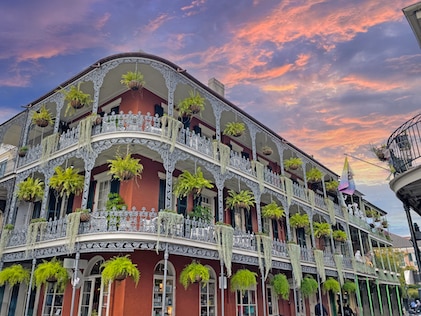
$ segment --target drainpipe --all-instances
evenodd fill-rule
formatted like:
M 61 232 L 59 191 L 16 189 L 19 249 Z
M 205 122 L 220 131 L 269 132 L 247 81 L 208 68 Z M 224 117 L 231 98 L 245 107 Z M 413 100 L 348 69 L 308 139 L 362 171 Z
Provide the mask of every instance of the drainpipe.
M 265 316 L 267 315 L 266 306 L 266 298 L 265 287 L 265 283 L 264 272 L 263 265 L 262 265 L 260 270 L 261 274 L 262 293 L 263 305 L 263 316 Z M 259 260 L 260 262 L 260 259 Z
M 25 310 L 25 314 L 23 315 L 28 315 L 29 310 L 30 298 L 31 297 L 32 281 L 34 272 L 36 263 L 36 259 L 35 256 L 32 260 L 31 278 L 30 278 L 27 295 L 26 305 Z
M 164 257 L 164 273 L 163 282 L 162 301 L 162 315 L 165 315 L 166 311 L 165 312 L 166 305 L 166 301 L 165 303 L 166 297 L 166 291 L 167 273 L 168 259 L 169 255 L 168 250 L 168 243 L 167 243 L 165 248 Z
M 73 316 L 74 314 L 74 305 L 76 290 L 76 285 L 77 287 L 76 281 L 78 268 L 78 264 L 80 257 L 80 253 L 78 250 L 75 255 L 74 268 L 72 284 L 72 290 L 71 305 L 70 316 Z
M 225 287 L 224 276 L 224 264 L 222 259 L 220 259 L 220 279 L 219 284 L 220 282 L 221 298 L 221 316 L 224 316 L 225 309 L 224 302 L 224 292 Z

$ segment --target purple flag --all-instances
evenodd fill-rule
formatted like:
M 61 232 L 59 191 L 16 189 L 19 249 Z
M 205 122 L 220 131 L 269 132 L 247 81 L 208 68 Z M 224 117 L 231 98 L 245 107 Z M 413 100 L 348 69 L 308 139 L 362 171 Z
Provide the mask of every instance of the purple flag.
M 353 179 L 353 173 L 350 167 L 346 156 L 342 174 L 338 188 L 339 191 L 345 194 L 351 195 L 354 193 L 355 189 L 355 183 Z

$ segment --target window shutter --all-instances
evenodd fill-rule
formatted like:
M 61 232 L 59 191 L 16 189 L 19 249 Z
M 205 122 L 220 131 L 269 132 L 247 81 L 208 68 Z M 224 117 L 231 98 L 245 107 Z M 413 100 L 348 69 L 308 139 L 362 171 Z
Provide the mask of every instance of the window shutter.
M 88 196 L 87 203 L 87 208 L 91 210 L 93 209 L 93 203 L 95 190 L 97 182 L 98 181 L 91 181 L 90 183 Z
M 165 209 L 165 198 L 166 184 L 166 180 L 162 179 L 160 179 L 159 182 L 159 189 L 158 206 L 158 211 Z
M 159 104 L 155 104 L 154 107 L 155 116 L 157 113 L 159 117 L 162 117 L 164 113 L 164 111 L 163 107 Z
M 110 193 L 119 193 L 120 184 L 119 180 L 115 179 L 113 179 L 111 180 L 110 189 Z

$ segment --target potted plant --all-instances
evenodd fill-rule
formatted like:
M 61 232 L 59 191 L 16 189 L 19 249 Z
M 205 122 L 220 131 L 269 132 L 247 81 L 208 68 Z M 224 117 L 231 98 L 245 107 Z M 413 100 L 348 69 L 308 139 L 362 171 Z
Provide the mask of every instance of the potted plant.
M 140 278 L 140 273 L 137 267 L 137 264 L 134 264 L 128 255 L 124 256 L 116 256 L 109 259 L 104 262 L 101 266 L 103 269 L 101 274 L 104 284 L 107 285 L 115 280 L 120 281 L 124 280 L 127 277 L 131 277 L 137 286 L 138 282 Z
M 336 192 L 337 188 L 338 188 L 339 182 L 335 180 L 331 180 L 331 181 L 325 183 L 325 187 L 327 191 L 332 192 Z
M 285 211 L 282 206 L 277 205 L 273 200 L 272 202 L 262 207 L 262 217 L 267 218 L 275 219 L 279 220 L 281 217 L 285 216 Z
M 314 222 L 313 224 L 314 236 L 317 238 L 326 237 L 331 235 L 332 231 L 330 224 L 326 222 Z
M 312 183 L 319 182 L 321 181 L 323 176 L 322 172 L 318 169 L 314 167 L 307 171 L 306 174 L 306 178 L 308 182 Z
M 201 221 L 208 224 L 212 222 L 213 216 L 213 215 L 209 208 L 200 205 L 196 205 L 193 209 L 192 212 L 189 213 L 190 218 L 192 218 L 196 220 L 203 220 Z
M 302 280 L 301 283 L 300 290 L 304 298 L 310 297 L 312 295 L 316 294 L 318 289 L 318 284 L 316 280 L 310 275 L 306 275 Z
M 0 272 L 0 286 L 4 286 L 7 282 L 11 288 L 12 287 L 17 284 L 24 283 L 25 283 L 29 284 L 30 276 L 30 271 L 22 266 L 21 264 L 14 264 L 10 266 L 5 268 L 3 268 Z
M 262 152 L 263 154 L 268 156 L 272 154 L 273 152 L 272 148 L 268 146 L 263 146 L 262 148 Z
M 205 106 L 205 99 L 196 91 L 190 91 L 189 93 L 189 97 L 186 98 L 179 103 L 177 107 L 180 116 L 185 117 L 191 117 L 191 116 L 200 112 L 204 110 Z
M 107 160 L 110 170 L 108 173 L 112 175 L 116 179 L 120 181 L 126 181 L 131 179 L 135 177 L 140 177 L 143 170 L 143 166 L 140 162 L 140 159 L 134 158 L 128 153 L 124 158 L 119 155 L 114 159 L 110 160 Z
M 28 177 L 28 178 L 18 184 L 17 198 L 20 200 L 27 202 L 34 202 L 43 198 L 44 192 L 44 182 L 43 182 L 39 179 L 35 179 L 31 177 Z
M 14 230 L 14 225 L 12 224 L 7 224 L 4 226 L 4 230 L 10 231 Z
M 346 280 L 342 286 L 342 290 L 345 292 L 350 293 L 355 293 L 357 289 L 357 286 L 355 282 L 348 280 Z
M 70 195 L 73 194 L 77 195 L 83 192 L 84 184 L 84 176 L 79 174 L 79 170 L 72 167 L 68 167 L 64 170 L 61 166 L 57 166 L 53 175 L 50 180 L 50 187 L 56 191 L 62 199 L 61 203 L 60 214 L 60 218 L 64 216 L 65 206 Z
M 142 73 L 138 71 L 133 72 L 131 71 L 126 72 L 128 73 L 123 74 L 121 78 L 120 83 L 127 86 L 130 90 L 136 91 L 142 89 L 145 83 L 143 74 Z
M 51 125 L 53 124 L 53 120 L 52 115 L 45 105 L 43 105 L 38 111 L 34 111 L 32 114 L 32 123 L 38 125 L 36 126 L 43 127 L 41 128 L 48 126 L 50 123 Z
M 297 170 L 302 164 L 303 163 L 301 158 L 297 157 L 292 157 L 288 159 L 287 158 L 284 162 L 284 165 L 286 169 L 295 170 Z
M 305 214 L 298 213 L 296 213 L 290 217 L 289 220 L 290 226 L 294 228 L 303 228 L 308 227 L 310 223 L 309 219 L 308 214 L 304 213 Z
M 122 210 L 123 208 L 127 208 L 127 205 L 126 205 L 124 200 L 120 195 L 119 193 L 109 193 L 108 195 L 108 199 L 106 203 L 106 210 L 111 211 L 117 210 L 118 211 Z
M 249 289 L 257 284 L 256 278 L 258 274 L 247 269 L 241 269 L 232 275 L 232 276 L 230 280 L 230 288 L 232 292 L 238 291 L 243 292 Z
M 340 230 L 334 230 L 332 234 L 333 238 L 337 241 L 341 242 L 345 242 L 347 239 L 347 235 L 344 231 Z
M 282 299 L 287 300 L 289 299 L 290 291 L 290 286 L 287 278 L 285 274 L 279 273 L 273 277 L 271 284 L 272 283 L 275 293 L 281 297 Z
M 323 284 L 323 289 L 325 292 L 332 291 L 333 293 L 337 293 L 340 292 L 341 288 L 339 282 L 331 277 L 329 277 Z
M 242 190 L 238 193 L 233 190 L 229 190 L 228 195 L 225 200 L 226 204 L 226 207 L 230 209 L 239 208 L 244 208 L 248 210 L 255 205 L 255 198 L 253 193 L 249 190 Z
M 389 225 L 387 220 L 385 219 L 383 220 L 382 220 L 381 224 L 383 228 L 388 228 Z
M 230 122 L 225 125 L 225 129 L 223 130 L 223 134 L 229 136 L 238 137 L 242 135 L 244 133 L 245 129 L 245 124 L 241 122 Z
M 390 156 L 389 150 L 388 150 L 386 145 L 384 144 L 383 144 L 379 146 L 373 146 L 372 145 L 371 150 L 375 155 L 381 162 L 385 162 L 389 160 Z
M 34 271 L 34 280 L 37 287 L 44 285 L 48 282 L 54 283 L 57 282 L 57 289 L 63 290 L 68 281 L 69 277 L 66 268 L 63 267 L 62 262 L 58 260 L 54 257 L 49 261 L 43 260 L 37 267 Z
M 86 105 L 90 104 L 91 102 L 91 98 L 90 94 L 85 93 L 81 90 L 80 89 L 80 81 L 77 86 L 71 86 L 69 90 L 61 89 L 61 93 L 63 93 L 65 97 L 65 101 L 69 102 L 68 103 L 67 106 L 65 113 L 65 117 L 66 116 L 73 113 L 76 109 L 79 109 Z
M 193 262 L 185 266 L 180 275 L 180 282 L 186 290 L 190 284 L 201 282 L 204 285 L 202 286 L 206 285 L 210 278 L 210 276 L 209 269 L 205 266 L 195 261 L 193 261 Z
M 19 148 L 18 153 L 19 157 L 25 157 L 29 149 L 29 147 L 27 146 L 21 146 L 23 147 Z
M 208 180 L 204 178 L 203 173 L 200 167 L 198 167 L 193 175 L 190 171 L 184 170 L 183 172 L 178 178 L 174 186 L 173 192 L 176 197 L 186 197 L 191 191 L 196 195 L 200 195 L 203 188 L 207 188 L 210 189 L 214 187 L 212 183 Z

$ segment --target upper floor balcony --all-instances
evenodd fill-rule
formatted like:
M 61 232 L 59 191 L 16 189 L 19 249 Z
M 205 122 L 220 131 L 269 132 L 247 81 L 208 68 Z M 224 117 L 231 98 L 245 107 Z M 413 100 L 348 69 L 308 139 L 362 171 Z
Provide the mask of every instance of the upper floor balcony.
M 398 198 L 407 203 L 419 214 L 421 214 L 421 113 L 407 121 L 394 131 L 388 140 L 387 145 L 390 155 L 390 161 L 394 170 L 394 178 L 390 183 L 390 187 L 396 194 Z

